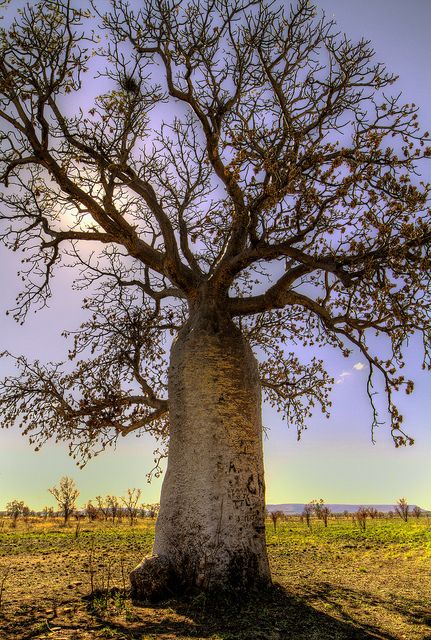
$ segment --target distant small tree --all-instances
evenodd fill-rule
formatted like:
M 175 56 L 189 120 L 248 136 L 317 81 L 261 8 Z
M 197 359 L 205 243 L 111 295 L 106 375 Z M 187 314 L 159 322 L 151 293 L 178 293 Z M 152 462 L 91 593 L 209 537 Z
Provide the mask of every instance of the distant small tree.
M 373 507 L 369 507 L 371 508 L 368 508 L 368 516 L 372 519 L 374 519 L 378 517 L 379 513 L 377 509 Z
M 98 508 L 93 505 L 91 501 L 88 501 L 85 507 L 85 511 L 89 521 L 92 522 L 98 519 L 99 517 L 99 512 Z
M 103 496 L 96 496 L 97 507 L 99 512 L 103 517 L 105 521 L 108 520 L 109 514 L 109 507 L 107 503 L 107 499 L 102 497 Z
M 413 517 L 414 515 L 417 519 L 420 517 L 421 517 L 422 512 L 421 508 L 416 505 L 414 507 L 413 505 L 412 511 Z
M 326 527 L 328 526 L 328 519 L 331 514 L 331 512 L 330 508 L 326 505 L 325 504 L 321 510 L 321 519 L 323 520 L 325 528 Z
M 362 506 L 357 510 L 355 519 L 361 531 L 365 531 L 366 529 L 366 520 L 367 518 L 370 514 L 369 509 L 367 509 Z
M 273 524 L 274 530 L 275 532 L 277 528 L 277 523 L 281 516 L 283 516 L 283 512 L 279 510 L 278 510 L 270 512 L 270 516 Z
M 395 512 L 401 517 L 403 521 L 407 522 L 408 520 L 409 510 L 409 506 L 406 499 L 404 498 L 400 498 L 395 506 Z
M 302 515 L 306 522 L 308 528 L 311 530 L 312 526 L 311 523 L 311 519 L 314 509 L 314 507 L 312 503 L 310 503 L 305 505 L 303 510 Z
M 310 505 L 311 505 L 316 517 L 324 522 L 324 526 L 327 527 L 328 522 L 328 518 L 331 512 L 329 507 L 325 504 L 322 498 L 319 500 L 315 500 L 311 501 Z
M 25 523 L 28 524 L 31 513 L 30 508 L 26 505 L 25 504 L 22 510 L 22 515 Z
M 128 517 L 129 517 L 130 525 L 134 525 L 133 524 L 137 516 L 138 509 L 137 505 L 141 495 L 141 489 L 132 488 L 134 489 L 128 489 L 126 497 L 122 497 L 121 500 L 125 506 Z
M 68 521 L 70 516 L 74 511 L 77 499 L 79 495 L 79 491 L 76 486 L 74 480 L 67 476 L 61 478 L 58 487 L 53 487 L 47 490 L 54 496 L 58 504 L 59 510 L 63 513 L 65 525 Z
M 155 503 L 151 504 L 143 504 L 142 507 L 142 515 L 150 518 L 153 519 L 157 517 L 159 511 L 160 505 L 159 503 Z
M 111 495 L 106 495 L 106 503 L 108 510 L 108 512 L 112 520 L 112 523 L 115 523 L 115 520 L 119 518 L 121 510 L 120 500 L 117 496 Z
M 13 500 L 6 505 L 6 514 L 12 518 L 12 527 L 16 528 L 16 524 L 19 516 L 24 515 L 24 513 L 29 511 L 28 507 L 25 505 L 24 501 Z
M 321 511 L 323 507 L 325 501 L 321 498 L 320 500 L 312 500 L 310 503 L 315 514 L 318 519 L 321 519 Z

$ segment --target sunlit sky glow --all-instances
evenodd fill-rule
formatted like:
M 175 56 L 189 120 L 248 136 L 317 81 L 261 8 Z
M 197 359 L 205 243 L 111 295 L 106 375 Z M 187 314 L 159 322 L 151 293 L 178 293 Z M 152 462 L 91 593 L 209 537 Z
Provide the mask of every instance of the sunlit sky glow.
M 406 373 L 416 380 L 416 392 L 401 401 L 407 431 L 416 441 L 415 447 L 395 449 L 388 430 L 383 427 L 376 433 L 376 445 L 371 444 L 370 429 L 371 415 L 365 389 L 367 370 L 357 353 L 346 359 L 332 349 L 324 351 L 329 373 L 335 378 L 332 415 L 329 421 L 321 415 L 315 415 L 299 443 L 294 430 L 288 430 L 281 417 L 268 407 L 264 407 L 266 476 L 267 503 L 304 502 L 320 497 L 331 503 L 392 503 L 402 496 L 424 508 L 431 509 L 431 481 L 430 376 L 420 370 L 420 341 L 412 341 L 408 350 Z M 23 499 L 35 510 L 54 503 L 47 490 L 63 475 L 72 475 L 81 491 L 79 505 L 100 494 L 123 495 L 128 487 L 142 487 L 142 502 L 158 502 L 161 480 L 155 479 L 149 486 L 144 475 L 152 468 L 153 441 L 148 437 L 121 439 L 115 451 L 108 452 L 91 461 L 84 470 L 79 470 L 68 456 L 65 447 L 52 444 L 35 453 L 17 430 L 0 431 L 0 511 L 11 498 Z M 374 44 L 377 59 L 385 62 L 390 70 L 401 76 L 394 90 L 402 90 L 405 102 L 414 102 L 421 107 L 420 114 L 424 129 L 431 129 L 431 40 L 428 33 L 431 20 L 431 2 L 427 0 L 318 0 L 317 5 L 337 21 L 339 28 L 355 40 L 365 35 Z M 14 297 L 19 290 L 16 256 L 0 247 L 0 265 L 2 277 L 0 308 L 0 348 L 43 360 L 61 360 L 66 352 L 66 344 L 60 333 L 65 328 L 74 329 L 85 316 L 79 308 L 79 295 L 70 291 L 71 274 L 59 270 L 53 282 L 54 295 L 49 308 L 30 316 L 23 327 L 18 326 L 4 311 L 14 306 Z M 0 360 L 0 375 L 8 374 L 10 365 Z M 426 178 L 431 179 L 431 165 Z

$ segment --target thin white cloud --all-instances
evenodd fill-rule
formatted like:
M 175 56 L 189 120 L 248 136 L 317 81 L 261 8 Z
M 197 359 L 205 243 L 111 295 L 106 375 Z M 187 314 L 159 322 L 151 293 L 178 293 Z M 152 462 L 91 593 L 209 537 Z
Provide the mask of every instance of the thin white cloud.
M 365 364 L 361 362 L 359 362 L 355 364 L 354 363 L 353 368 L 358 371 L 362 370 L 365 366 Z
M 344 383 L 345 379 L 351 375 L 351 373 L 344 371 L 338 376 L 335 383 L 337 384 L 341 384 Z

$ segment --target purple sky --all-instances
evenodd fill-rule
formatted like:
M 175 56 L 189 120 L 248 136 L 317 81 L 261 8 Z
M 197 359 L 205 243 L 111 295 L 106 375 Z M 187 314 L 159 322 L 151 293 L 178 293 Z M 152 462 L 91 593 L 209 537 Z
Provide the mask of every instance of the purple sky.
M 431 509 L 431 430 L 429 426 L 431 408 L 429 375 L 420 371 L 420 346 L 414 340 L 408 350 L 408 372 L 416 381 L 416 392 L 402 401 L 408 431 L 416 440 L 415 447 L 395 450 L 387 430 L 383 428 L 376 434 L 377 443 L 373 446 L 370 441 L 370 409 L 367 403 L 364 384 L 365 370 L 360 369 L 361 358 L 355 355 L 346 360 L 334 351 L 325 352 L 329 371 L 337 380 L 333 395 L 333 411 L 329 422 L 316 414 L 299 444 L 293 429 L 288 431 L 280 416 L 264 407 L 264 424 L 271 429 L 265 444 L 268 502 L 303 502 L 322 497 L 328 502 L 359 503 L 392 503 L 402 495 L 410 502 Z M 0 431 L 0 510 L 13 498 L 25 499 L 33 509 L 54 503 L 46 490 L 66 474 L 74 477 L 81 491 L 81 503 L 98 494 L 124 494 L 128 487 L 142 487 L 144 502 L 158 501 L 160 480 L 147 486 L 144 475 L 152 467 L 152 442 L 150 438 L 137 439 L 133 436 L 121 441 L 116 451 L 103 454 L 80 471 L 68 457 L 64 447 L 49 445 L 36 454 L 16 430 Z M 386 63 L 389 70 L 401 75 L 395 90 L 403 90 L 405 102 L 414 102 L 421 107 L 421 118 L 424 128 L 431 129 L 431 40 L 428 33 L 431 20 L 431 2 L 427 0 L 319 0 L 316 5 L 336 20 L 341 30 L 354 39 L 366 36 L 374 45 L 378 59 Z M 30 315 L 25 325 L 20 327 L 4 314 L 12 306 L 19 287 L 16 257 L 0 247 L 0 272 L 2 276 L 0 307 L 0 348 L 43 360 L 63 359 L 67 343 L 60 337 L 61 329 L 74 329 L 83 317 L 79 307 L 79 296 L 70 292 L 70 273 L 58 272 L 54 282 L 54 296 L 49 309 Z M 0 360 L 0 375 L 6 374 L 10 368 Z M 431 164 L 426 177 L 431 177 Z

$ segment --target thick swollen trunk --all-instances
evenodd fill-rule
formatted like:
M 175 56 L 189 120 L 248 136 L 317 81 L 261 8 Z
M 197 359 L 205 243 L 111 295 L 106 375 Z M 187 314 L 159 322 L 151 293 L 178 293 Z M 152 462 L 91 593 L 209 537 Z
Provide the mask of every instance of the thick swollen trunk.
M 264 514 L 264 480 L 261 414 L 261 395 L 256 361 L 248 344 L 231 321 L 213 322 L 197 318 L 181 330 L 172 348 L 169 376 L 170 438 L 168 464 L 161 495 L 160 515 L 157 522 L 153 556 L 146 559 L 131 574 L 132 589 L 136 597 L 153 599 L 183 590 L 242 590 L 270 584 L 270 576 L 265 543 Z

